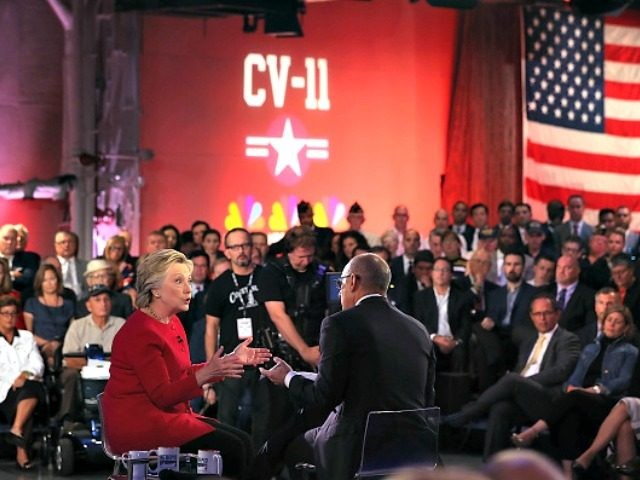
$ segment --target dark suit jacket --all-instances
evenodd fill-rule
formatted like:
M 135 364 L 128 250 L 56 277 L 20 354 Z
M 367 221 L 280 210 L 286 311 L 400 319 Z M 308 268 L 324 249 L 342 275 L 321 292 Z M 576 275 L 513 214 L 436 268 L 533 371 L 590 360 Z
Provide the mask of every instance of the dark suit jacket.
M 635 322 L 636 328 L 640 328 L 640 283 L 637 279 L 628 289 L 623 300 L 623 304 L 628 307 L 632 314 Z
M 452 284 L 450 289 L 449 298 L 447 306 L 448 319 L 451 330 L 454 337 L 463 340 L 463 345 L 467 345 L 469 339 L 471 328 L 471 311 L 473 308 L 473 297 L 470 291 L 464 291 L 455 284 Z M 428 288 L 416 293 L 414 299 L 414 315 L 426 328 L 430 335 L 438 332 L 438 308 L 435 293 L 433 288 Z
M 404 262 L 403 257 L 401 254 L 400 256 L 393 258 L 390 263 L 391 277 L 391 286 L 388 292 L 388 296 L 389 298 L 395 306 L 405 313 L 410 314 L 413 306 L 413 304 L 410 299 L 411 281 L 415 282 L 415 277 L 411 274 L 405 274 L 404 269 Z
M 559 321 L 559 325 L 572 332 L 577 332 L 595 318 L 594 306 L 595 298 L 595 291 L 580 282 L 579 281 L 572 296 L 566 304 Z M 546 287 L 548 291 L 557 297 L 558 287 L 555 282 Z
M 559 252 L 563 242 L 572 234 L 570 221 L 567 221 L 558 226 L 555 230 L 556 240 Z M 583 242 L 584 246 L 587 246 L 589 239 L 593 233 L 593 226 L 588 224 L 583 221 L 580 231 L 578 233 Z
M 553 396 L 562 393 L 562 385 L 569 377 L 573 371 L 580 355 L 581 345 L 578 337 L 574 334 L 559 326 L 552 337 L 542 360 L 539 373 L 528 378 L 543 386 L 548 387 Z M 518 360 L 515 371 L 519 372 L 524 368 L 537 340 L 537 333 L 523 341 L 520 346 Z
M 423 325 L 393 307 L 383 297 L 373 297 L 364 300 L 360 305 L 327 317 L 322 324 L 320 340 L 321 357 L 316 380 L 312 381 L 298 375 L 293 377 L 289 386 L 291 398 L 299 405 L 318 405 L 333 410 L 321 427 L 307 433 L 306 437 L 311 441 L 320 480 L 334 480 L 352 478 L 357 468 L 367 413 L 374 410 L 395 410 L 427 407 L 433 405 L 435 366 L 433 346 Z
M 531 330 L 534 328 L 530 320 L 529 311 L 531 300 L 538 289 L 524 282 L 521 285 L 513 306 L 511 317 L 511 321 L 508 327 L 512 329 L 518 329 L 522 328 Z M 487 299 L 487 316 L 493 320 L 498 328 L 504 328 L 502 324 L 507 314 L 507 286 L 494 289 L 489 293 Z
M 40 263 L 40 257 L 36 254 L 29 252 L 21 252 L 19 251 L 15 253 L 12 263 L 12 269 L 21 268 L 22 270 L 22 275 L 13 281 L 13 287 L 22 293 L 26 291 L 29 296 L 32 291 L 34 278 Z
M 475 231 L 475 228 L 471 225 L 467 223 L 464 232 L 460 235 L 462 235 L 466 242 L 468 251 L 471 251 L 472 247 L 472 244 Z M 449 226 L 449 229 L 453 230 L 453 224 Z

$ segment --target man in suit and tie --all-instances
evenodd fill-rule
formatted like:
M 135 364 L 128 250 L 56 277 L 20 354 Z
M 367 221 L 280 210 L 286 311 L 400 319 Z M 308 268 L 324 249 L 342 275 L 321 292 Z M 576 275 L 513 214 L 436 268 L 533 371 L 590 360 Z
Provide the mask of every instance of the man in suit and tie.
M 584 246 L 588 245 L 589 239 L 593 232 L 593 227 L 585 222 L 583 219 L 585 208 L 585 202 L 581 195 L 575 194 L 570 196 L 568 200 L 569 220 L 556 228 L 555 232 L 557 240 L 557 245 L 562 245 L 569 236 L 576 236 L 580 237 Z
M 467 356 L 471 325 L 471 311 L 473 307 L 473 296 L 469 290 L 465 291 L 452 282 L 453 275 L 451 262 L 445 258 L 439 258 L 434 261 L 432 273 L 432 286 L 416 293 L 414 301 L 414 316 L 426 327 L 432 341 L 436 347 L 437 355 L 437 371 L 445 371 L 462 372 L 467 370 Z
M 542 414 L 541 405 L 546 407 L 551 400 L 562 392 L 562 384 L 571 374 L 577 362 L 580 351 L 580 342 L 576 335 L 557 325 L 560 315 L 554 296 L 547 292 L 541 292 L 534 297 L 529 310 L 530 319 L 536 330 L 519 345 L 518 361 L 514 370 L 501 378 L 498 382 L 482 393 L 477 400 L 465 406 L 461 411 L 443 418 L 443 423 L 455 427 L 459 427 L 476 418 L 489 414 L 489 421 L 484 444 L 484 454 L 485 458 L 509 446 L 509 433 L 513 426 L 538 419 Z
M 0 257 L 6 258 L 9 264 L 10 274 L 13 284 L 13 288 L 21 293 L 23 301 L 32 294 L 35 274 L 39 267 L 39 257 L 35 258 L 17 249 L 18 233 L 12 224 L 5 224 L 0 229 Z
M 631 257 L 624 253 L 613 256 L 611 262 L 611 276 L 624 305 L 628 307 L 633 316 L 636 328 L 640 325 L 640 284 L 636 277 L 636 267 L 635 263 Z
M 320 405 L 331 411 L 322 425 L 307 432 L 296 440 L 307 446 L 307 454 L 317 467 L 319 480 L 339 480 L 352 478 L 357 469 L 367 413 L 376 410 L 395 410 L 421 408 L 433 405 L 434 357 L 433 346 L 423 325 L 392 307 L 385 297 L 390 278 L 390 272 L 385 262 L 373 254 L 363 254 L 352 259 L 342 272 L 340 292 L 343 310 L 323 320 L 320 343 L 321 357 L 316 378 L 312 380 L 294 371 L 279 358 L 271 370 L 261 369 L 262 374 L 276 384 L 286 385 L 292 398 L 299 404 L 306 407 Z
M 561 314 L 559 321 L 560 326 L 572 332 L 576 333 L 592 320 L 594 309 L 595 290 L 587 286 L 579 281 L 580 273 L 580 266 L 577 259 L 569 255 L 563 255 L 557 260 L 555 274 L 555 282 L 548 287 L 548 291 L 555 295 Z
M 452 211 L 453 222 L 449 228 L 459 235 L 461 235 L 465 241 L 464 248 L 465 252 L 471 251 L 474 235 L 474 227 L 467 223 L 468 213 L 468 206 L 463 200 L 458 200 L 454 205 Z
M 408 229 L 404 234 L 402 241 L 404 253 L 401 255 L 392 259 L 390 264 L 392 283 L 394 287 L 389 293 L 390 298 L 395 306 L 404 312 L 409 313 L 412 305 L 408 303 L 408 294 L 407 290 L 408 284 L 408 279 L 412 276 L 415 258 L 420 246 L 421 239 L 418 231 L 413 229 Z
M 78 298 L 86 296 L 87 291 L 83 276 L 87 266 L 87 261 L 77 258 L 78 242 L 78 238 L 75 232 L 60 230 L 55 233 L 54 240 L 54 244 L 55 254 L 61 265 L 63 282 L 64 286 L 73 290 Z

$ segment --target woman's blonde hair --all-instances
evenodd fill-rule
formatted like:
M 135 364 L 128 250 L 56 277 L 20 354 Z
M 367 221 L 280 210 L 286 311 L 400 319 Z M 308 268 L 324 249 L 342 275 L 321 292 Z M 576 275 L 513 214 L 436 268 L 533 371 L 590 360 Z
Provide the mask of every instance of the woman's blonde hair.
M 190 271 L 193 269 L 193 263 L 182 253 L 172 249 L 163 249 L 147 255 L 142 258 L 137 268 L 137 274 L 136 289 L 138 293 L 136 300 L 136 307 L 143 308 L 150 306 L 153 296 L 153 290 L 159 289 L 163 281 L 170 266 L 176 263 L 187 265 Z
M 623 317 L 625 324 L 627 327 L 623 336 L 629 339 L 633 338 L 635 334 L 635 326 L 633 316 L 629 309 L 625 306 L 621 304 L 615 304 L 608 307 L 605 311 L 603 317 L 603 323 L 610 314 L 615 313 L 620 313 Z

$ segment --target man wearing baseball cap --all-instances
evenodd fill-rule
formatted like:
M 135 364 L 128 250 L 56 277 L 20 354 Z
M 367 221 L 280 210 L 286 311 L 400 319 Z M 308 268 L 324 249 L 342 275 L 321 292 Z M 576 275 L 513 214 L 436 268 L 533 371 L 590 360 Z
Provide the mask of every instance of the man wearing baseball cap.
M 97 285 L 103 285 L 110 289 L 111 293 L 111 315 L 127 319 L 134 310 L 131 297 L 128 295 L 114 290 L 116 278 L 115 269 L 111 263 L 103 259 L 95 259 L 88 262 L 84 275 L 88 290 Z M 76 305 L 76 317 L 80 318 L 89 314 L 86 305 L 88 296 L 79 299 Z

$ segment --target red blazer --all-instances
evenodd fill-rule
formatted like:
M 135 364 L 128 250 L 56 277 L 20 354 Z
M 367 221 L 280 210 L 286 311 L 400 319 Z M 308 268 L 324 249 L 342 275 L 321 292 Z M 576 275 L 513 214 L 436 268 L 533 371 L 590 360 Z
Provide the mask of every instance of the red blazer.
M 202 394 L 194 374 L 203 364 L 191 365 L 187 340 L 183 326 L 176 316 L 171 317 L 169 324 L 163 324 L 137 309 L 116 335 L 112 346 L 110 378 L 106 386 L 103 401 L 105 421 L 105 433 L 114 452 L 118 454 L 131 450 L 145 450 L 163 446 L 178 446 L 214 430 L 211 425 L 202 421 L 191 410 L 188 401 Z

